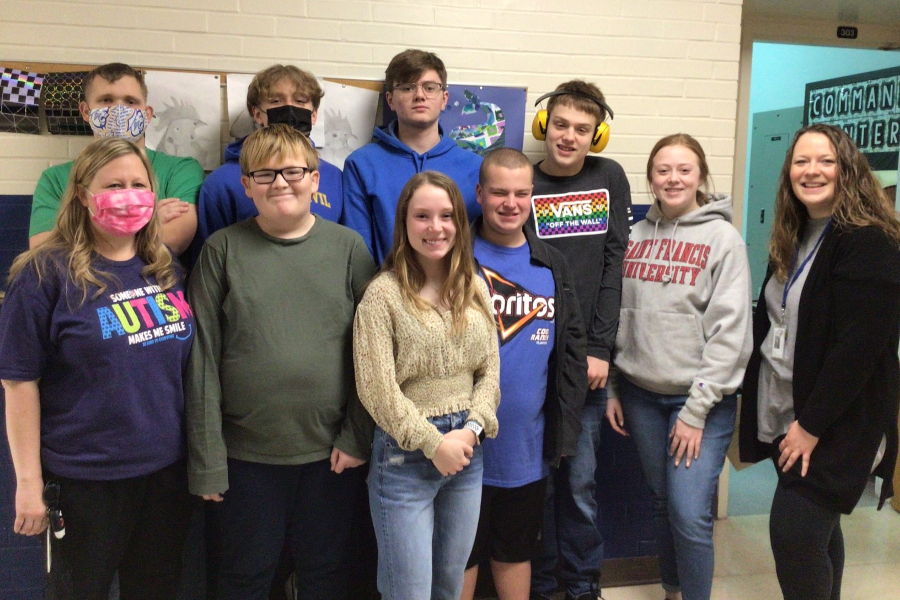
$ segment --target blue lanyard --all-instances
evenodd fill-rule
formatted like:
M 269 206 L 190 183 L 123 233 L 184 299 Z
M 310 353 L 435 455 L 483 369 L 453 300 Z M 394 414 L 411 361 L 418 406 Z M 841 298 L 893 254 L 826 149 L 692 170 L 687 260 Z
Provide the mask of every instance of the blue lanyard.
M 782 312 L 782 323 L 784 323 L 784 319 L 788 294 L 790 289 L 797 280 L 805 268 L 817 251 L 825 236 L 829 231 L 832 225 L 830 218 L 819 237 L 814 247 L 804 260 L 798 269 L 794 271 L 799 255 L 799 246 L 795 251 L 791 267 L 791 275 L 785 285 L 783 293 L 783 297 L 781 306 Z

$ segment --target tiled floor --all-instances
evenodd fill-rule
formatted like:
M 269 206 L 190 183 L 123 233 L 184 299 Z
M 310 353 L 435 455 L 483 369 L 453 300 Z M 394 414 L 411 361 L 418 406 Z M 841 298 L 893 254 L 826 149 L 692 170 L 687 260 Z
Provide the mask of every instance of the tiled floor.
M 879 512 L 871 507 L 861 507 L 842 519 L 842 530 L 845 538 L 846 560 L 841 600 L 875 600 L 900 598 L 900 514 L 888 507 Z M 734 516 L 715 523 L 716 564 L 712 600 L 775 600 L 782 597 L 776 580 L 768 537 L 768 515 Z M 665 596 L 658 584 L 604 589 L 605 600 L 661 600 Z

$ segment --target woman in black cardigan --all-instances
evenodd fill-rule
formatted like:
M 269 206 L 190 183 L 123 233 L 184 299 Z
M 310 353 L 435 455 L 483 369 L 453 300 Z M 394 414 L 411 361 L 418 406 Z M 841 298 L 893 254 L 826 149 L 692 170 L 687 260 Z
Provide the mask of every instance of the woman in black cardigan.
M 839 599 L 844 555 L 839 515 L 850 513 L 862 494 L 870 472 L 884 478 L 879 508 L 893 492 L 891 480 L 897 455 L 897 421 L 900 378 L 898 347 L 900 336 L 900 223 L 861 152 L 843 130 L 828 125 L 813 125 L 799 130 L 783 164 L 770 246 L 770 266 L 754 316 L 754 351 L 745 375 L 740 434 L 741 460 L 753 462 L 772 457 L 780 475 L 771 510 L 770 535 L 778 579 L 786 599 L 821 600 Z

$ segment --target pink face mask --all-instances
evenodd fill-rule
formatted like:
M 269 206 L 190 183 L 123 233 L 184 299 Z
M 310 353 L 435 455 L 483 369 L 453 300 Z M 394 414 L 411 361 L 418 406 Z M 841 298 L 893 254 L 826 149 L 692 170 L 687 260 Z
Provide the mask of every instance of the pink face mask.
M 97 208 L 97 214 L 91 213 L 92 221 L 104 232 L 117 236 L 128 236 L 136 233 L 149 222 L 152 216 L 155 202 L 155 193 L 149 190 L 139 189 L 115 189 L 92 195 Z

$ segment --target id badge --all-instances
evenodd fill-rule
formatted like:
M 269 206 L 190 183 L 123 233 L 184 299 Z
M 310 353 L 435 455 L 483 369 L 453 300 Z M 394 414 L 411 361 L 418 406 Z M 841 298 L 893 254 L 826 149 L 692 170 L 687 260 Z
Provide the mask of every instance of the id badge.
M 787 332 L 785 327 L 775 327 L 773 330 L 773 345 L 772 354 L 775 359 L 785 359 L 785 351 Z

